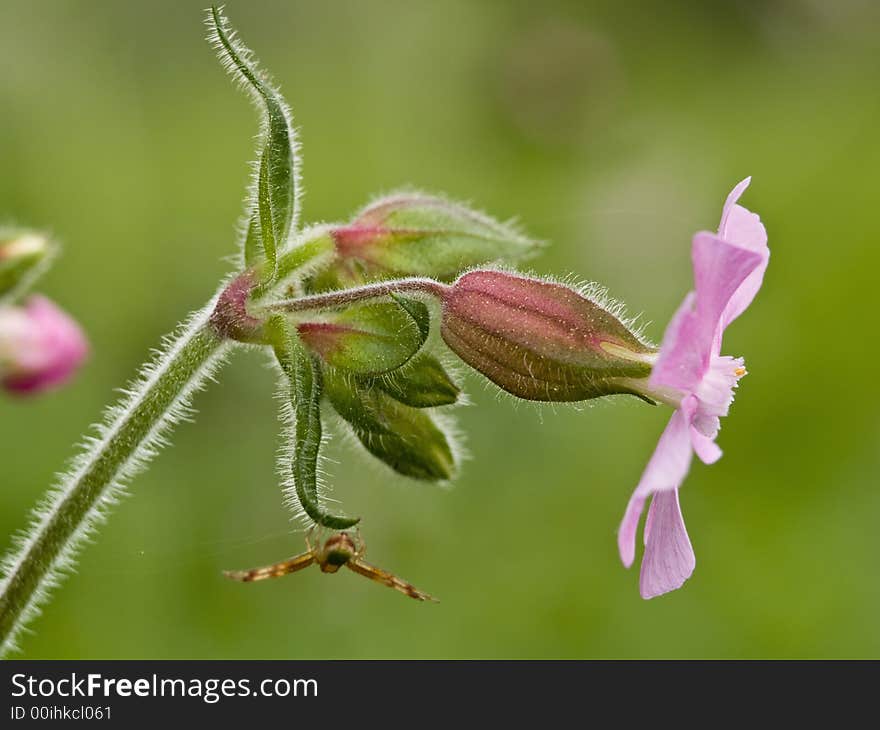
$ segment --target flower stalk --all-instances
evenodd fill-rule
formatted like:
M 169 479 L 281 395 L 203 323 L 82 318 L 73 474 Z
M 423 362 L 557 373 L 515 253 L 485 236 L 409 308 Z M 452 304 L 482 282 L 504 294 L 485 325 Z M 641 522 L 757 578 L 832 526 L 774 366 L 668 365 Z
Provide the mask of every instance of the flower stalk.
M 347 289 L 283 300 L 267 305 L 265 310 L 275 312 L 296 312 L 313 311 L 345 306 L 366 300 L 379 298 L 407 292 L 428 294 L 439 297 L 448 290 L 449 286 L 425 277 L 407 277 L 407 278 L 385 281 L 355 287 Z
M 0 657 L 15 649 L 15 641 L 25 622 L 36 615 L 40 603 L 66 570 L 71 568 L 77 552 L 94 527 L 104 519 L 107 508 L 116 501 L 125 482 L 154 456 L 171 427 L 186 413 L 190 399 L 222 360 L 226 345 L 207 324 L 213 303 L 192 317 L 190 322 L 153 363 L 145 367 L 138 383 L 120 404 L 111 409 L 97 439 L 87 442 L 73 469 L 33 512 L 31 526 L 16 550 L 3 561 L 4 577 L 0 586 Z
M 175 424 L 188 415 L 192 397 L 214 373 L 235 343 L 219 331 L 215 321 L 218 302 L 244 274 L 230 278 L 204 307 L 193 314 L 152 363 L 147 364 L 120 403 L 110 408 L 96 438 L 87 439 L 72 468 L 33 511 L 29 527 L 2 563 L 3 578 L 0 582 L 0 658 L 16 648 L 16 638 L 26 622 L 37 615 L 39 606 L 66 571 L 70 569 L 81 546 L 93 530 L 106 517 L 107 509 L 117 502 L 126 483 L 156 455 Z M 283 286 L 285 279 L 312 266 L 326 254 L 326 248 L 306 230 L 290 249 L 278 258 L 278 270 L 283 276 L 267 296 Z

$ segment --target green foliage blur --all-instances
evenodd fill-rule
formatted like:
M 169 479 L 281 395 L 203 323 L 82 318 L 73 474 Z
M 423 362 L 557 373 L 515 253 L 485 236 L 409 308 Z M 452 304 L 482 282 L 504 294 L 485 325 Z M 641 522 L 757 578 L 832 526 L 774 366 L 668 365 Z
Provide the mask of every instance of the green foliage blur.
M 749 371 L 718 440 L 726 456 L 712 468 L 695 464 L 682 492 L 682 505 L 697 555 L 697 571 L 682 590 L 647 603 L 639 598 L 637 569 L 622 568 L 614 539 L 625 505 L 670 413 L 629 398 L 586 407 L 536 407 L 501 397 L 470 375 L 467 383 L 474 405 L 458 411 L 472 458 L 452 491 L 404 481 L 338 438 L 330 445 L 329 479 L 347 514 L 361 514 L 370 559 L 441 598 L 440 605 L 420 604 L 347 572 L 328 577 L 315 570 L 252 586 L 225 581 L 220 571 L 274 562 L 304 547 L 282 503 L 274 468 L 278 428 L 274 377 L 259 352 L 239 353 L 196 403 L 199 413 L 132 488 L 22 643 L 29 658 L 878 657 L 880 420 L 876 408 L 876 299 L 880 263 L 879 6 L 863 2 L 510 2 L 229 2 L 229 18 L 274 76 L 291 103 L 304 145 L 305 221 L 343 220 L 375 194 L 408 185 L 469 201 L 499 218 L 519 217 L 528 233 L 552 243 L 531 265 L 536 272 L 600 281 L 644 318 L 655 341 L 690 285 L 689 241 L 696 230 L 716 228 L 725 195 L 746 174 L 754 180 L 742 203 L 763 216 L 773 253 L 763 292 L 727 334 L 725 352 L 745 356 Z M 92 358 L 73 386 L 47 397 L 0 402 L 0 535 L 5 543 L 72 453 L 72 445 L 179 318 L 205 301 L 228 268 L 256 129 L 255 113 L 218 66 L 203 36 L 204 1 L 4 0 L 0 14 L 0 220 L 51 229 L 65 250 L 38 288 L 80 318 L 93 343 Z

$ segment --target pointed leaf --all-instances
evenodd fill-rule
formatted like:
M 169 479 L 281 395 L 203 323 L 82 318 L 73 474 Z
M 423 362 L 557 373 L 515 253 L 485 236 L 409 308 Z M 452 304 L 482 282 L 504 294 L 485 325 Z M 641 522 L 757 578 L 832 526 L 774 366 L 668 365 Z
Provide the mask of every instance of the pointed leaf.
M 322 433 L 320 402 L 323 388 L 321 368 L 296 340 L 286 320 L 277 316 L 269 324 L 275 351 L 282 369 L 290 381 L 294 420 L 292 471 L 297 498 L 306 514 L 317 524 L 333 529 L 345 529 L 357 523 L 359 519 L 330 514 L 321 507 L 317 485 L 318 460 Z
M 261 149 L 256 186 L 256 198 L 251 204 L 249 227 L 245 241 L 245 264 L 250 266 L 264 259 L 267 264 L 265 274 L 267 280 L 274 280 L 277 264 L 277 250 L 286 243 L 290 231 L 295 228 L 298 214 L 298 197 L 299 161 L 295 134 L 286 102 L 254 61 L 252 53 L 236 38 L 227 21 L 218 8 L 212 7 L 209 19 L 210 37 L 224 65 L 245 87 L 264 112 L 261 134 Z M 258 236 L 261 247 L 255 246 Z

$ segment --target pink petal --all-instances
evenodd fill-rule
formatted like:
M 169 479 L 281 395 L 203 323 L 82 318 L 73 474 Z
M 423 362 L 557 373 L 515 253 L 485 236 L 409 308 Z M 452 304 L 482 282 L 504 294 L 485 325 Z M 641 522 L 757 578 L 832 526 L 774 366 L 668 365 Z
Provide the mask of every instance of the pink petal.
M 643 544 L 646 546 L 648 542 L 650 535 L 654 519 L 655 510 L 649 508 L 648 513 L 646 517 L 643 532 Z
M 728 324 L 741 314 L 751 302 L 761 285 L 769 258 L 766 232 L 759 217 L 735 203 L 751 181 L 747 178 L 738 184 L 726 200 L 718 235 L 700 232 L 693 238 L 692 259 L 696 294 L 688 295 L 668 326 L 650 381 L 653 386 L 665 386 L 692 392 L 708 368 L 711 356 L 720 352 L 721 334 Z
M 639 521 L 644 507 L 645 499 L 634 494 L 631 498 L 627 506 L 624 517 L 618 532 L 618 547 L 621 560 L 627 569 L 634 563 L 636 535 Z
M 694 391 L 709 368 L 713 354 L 718 352 L 725 308 L 747 277 L 761 265 L 762 259 L 759 254 L 727 243 L 711 233 L 701 232 L 694 237 L 692 252 L 696 292 L 688 295 L 672 319 L 665 332 L 658 359 L 653 368 L 650 380 L 651 386 L 665 386 L 689 392 Z
M 758 215 L 737 204 L 738 199 L 749 185 L 751 178 L 749 177 L 739 183 L 729 195 L 724 206 L 718 234 L 721 238 L 737 246 L 757 252 L 763 251 L 767 246 L 767 233 Z
M 719 330 L 722 331 L 747 309 L 762 286 L 763 278 L 769 262 L 769 251 L 767 256 L 759 265 L 745 280 L 731 298 L 723 314 Z
M 760 288 L 769 259 L 769 249 L 767 245 L 767 233 L 758 215 L 737 204 L 737 200 L 748 186 L 751 178 L 747 178 L 736 186 L 726 200 L 719 229 L 719 237 L 734 245 L 757 253 L 761 258 L 762 262 L 746 279 L 731 298 L 724 312 L 722 328 L 726 327 L 747 308 Z
M 721 458 L 723 452 L 713 439 L 701 434 L 696 428 L 692 427 L 690 429 L 691 442 L 693 449 L 702 462 L 706 464 L 713 464 Z
M 723 207 L 721 220 L 719 226 L 719 234 L 724 238 L 729 238 L 728 224 L 730 215 L 735 206 L 742 195 L 749 186 L 751 181 L 751 175 L 738 183 L 728 195 L 726 199 Z
M 640 578 L 640 593 L 643 598 L 649 599 L 679 588 L 691 575 L 695 567 L 695 555 L 683 520 L 677 490 L 658 492 L 653 498 L 649 513 L 651 528 L 642 563 Z
M 655 493 L 678 488 L 688 472 L 692 455 L 690 431 L 690 422 L 695 406 L 695 398 L 691 395 L 683 404 L 683 410 L 677 410 L 670 419 L 647 466 L 629 502 L 618 533 L 618 546 L 621 559 L 626 568 L 633 564 L 635 554 L 635 538 L 639 519 L 647 497 Z
M 693 343 L 700 338 L 699 323 L 695 308 L 696 294 L 692 292 L 687 295 L 667 327 L 665 331 L 658 358 L 652 370 L 649 382 L 651 386 L 664 386 L 688 392 L 694 391 L 704 375 L 706 366 L 703 355 Z
M 717 332 L 723 328 L 722 319 L 725 310 L 743 283 L 765 261 L 760 253 L 732 244 L 711 233 L 701 232 L 694 237 L 692 251 L 695 285 L 697 294 L 696 307 L 699 323 L 699 346 L 705 353 L 707 364 Z

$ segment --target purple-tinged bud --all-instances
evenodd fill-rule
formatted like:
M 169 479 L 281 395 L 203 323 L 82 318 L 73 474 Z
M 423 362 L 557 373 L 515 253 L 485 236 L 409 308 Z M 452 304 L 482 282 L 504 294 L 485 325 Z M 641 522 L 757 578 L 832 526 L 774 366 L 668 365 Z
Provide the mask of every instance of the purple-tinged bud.
M 536 251 L 538 244 L 522 235 L 514 226 L 501 223 L 459 204 L 437 197 L 412 193 L 402 193 L 379 199 L 362 210 L 351 223 L 329 229 L 338 255 L 337 263 L 322 276 L 336 286 L 346 286 L 360 281 L 398 276 L 418 275 L 449 281 L 465 270 L 492 262 L 519 260 Z
M 19 394 L 30 394 L 45 390 L 60 384 L 69 379 L 88 354 L 88 344 L 80 327 L 73 319 L 45 297 L 33 296 L 21 307 L 8 306 L 0 308 L 0 384 L 8 391 Z
M 656 351 L 644 343 L 608 308 L 564 285 L 498 271 L 480 270 L 463 275 L 443 293 L 442 338 L 457 355 L 504 390 L 523 399 L 542 401 L 578 401 L 612 394 L 634 393 L 622 379 L 646 377 L 650 372 Z

